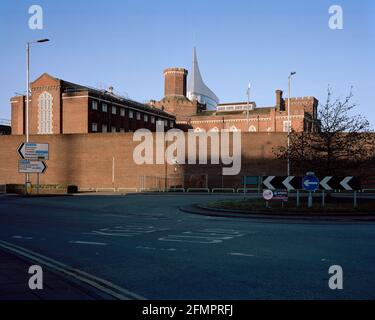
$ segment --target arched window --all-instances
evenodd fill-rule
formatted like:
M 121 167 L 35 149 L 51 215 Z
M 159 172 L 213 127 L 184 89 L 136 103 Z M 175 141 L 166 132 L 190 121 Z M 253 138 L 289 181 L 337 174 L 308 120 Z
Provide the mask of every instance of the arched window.
M 230 126 L 230 132 L 238 132 L 239 131 L 236 126 L 232 126 L 231 128 Z
M 52 116 L 53 98 L 51 94 L 47 92 L 44 92 L 39 96 L 38 101 L 38 134 L 52 134 L 53 132 L 52 121 Z
M 198 127 L 194 129 L 194 132 L 199 133 L 206 131 L 205 130 Z
M 253 125 L 252 124 L 249 128 L 249 132 L 256 132 L 257 131 L 255 126 Z

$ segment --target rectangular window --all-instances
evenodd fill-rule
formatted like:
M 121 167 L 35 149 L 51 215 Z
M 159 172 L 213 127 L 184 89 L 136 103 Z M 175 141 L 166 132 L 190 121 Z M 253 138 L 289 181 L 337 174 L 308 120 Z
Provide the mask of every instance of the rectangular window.
M 120 130 L 121 133 L 124 133 L 125 131 L 124 127 L 123 129 L 122 127 Z
M 125 115 L 125 109 L 121 108 L 120 110 L 120 114 L 123 118 Z
M 92 110 L 97 110 L 98 109 L 98 105 L 97 101 L 92 101 Z
M 107 112 L 107 104 L 106 103 L 102 103 L 102 112 Z
M 139 120 L 141 119 L 141 115 L 138 111 L 136 114 L 136 119 Z
M 148 116 L 146 113 L 144 116 L 144 122 L 148 122 Z
M 129 112 L 129 118 L 133 118 L 134 114 L 133 116 L 133 112 L 131 109 Z
M 155 121 L 155 117 L 153 116 L 151 116 L 151 123 L 153 123 L 154 125 Z
M 107 132 L 107 126 L 108 125 L 104 124 L 102 126 L 102 132 L 105 133 Z
M 283 124 L 283 132 L 289 132 L 290 129 L 291 131 L 291 122 L 289 121 L 284 121 Z
M 116 131 L 116 127 L 114 126 L 112 126 L 111 131 L 113 133 L 117 132 Z
M 174 122 L 172 121 L 170 121 L 170 127 L 173 128 L 174 126 Z
M 92 132 L 97 132 L 97 123 L 92 123 Z
M 167 127 L 168 125 L 168 121 L 166 120 L 164 120 L 164 126 Z
M 117 113 L 117 107 L 116 106 L 112 106 L 112 114 L 116 115 Z

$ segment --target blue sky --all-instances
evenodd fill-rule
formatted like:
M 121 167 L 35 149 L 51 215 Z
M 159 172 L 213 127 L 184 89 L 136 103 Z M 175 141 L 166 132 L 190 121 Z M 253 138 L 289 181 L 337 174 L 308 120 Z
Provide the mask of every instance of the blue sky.
M 52 42 L 32 46 L 31 73 L 32 80 L 44 72 L 69 81 L 97 87 L 113 85 L 117 92 L 139 101 L 162 98 L 163 92 L 163 69 L 167 67 L 191 67 L 192 49 L 196 45 L 201 71 L 205 82 L 219 97 L 222 102 L 245 100 L 247 83 L 251 81 L 253 85 L 252 98 L 260 106 L 270 106 L 274 104 L 274 91 L 279 88 L 287 91 L 287 78 L 290 71 L 297 71 L 293 86 L 293 96 L 315 96 L 323 102 L 326 97 L 327 85 L 331 86 L 336 96 L 344 96 L 353 84 L 355 100 L 359 105 L 357 111 L 367 117 L 374 127 L 375 121 L 375 83 L 374 79 L 375 63 L 375 0 L 309 0 L 264 0 L 260 1 L 240 0 L 199 0 L 182 1 L 178 0 L 96 1 L 81 0 L 47 1 L 1 0 L 0 5 L 0 39 L 1 43 L 0 60 L 0 118 L 10 119 L 10 98 L 16 92 L 25 92 L 25 43 L 30 40 L 48 37 Z M 28 28 L 28 7 L 34 4 L 42 5 L 44 12 L 44 29 L 35 31 Z M 344 30 L 331 30 L 328 26 L 328 8 L 334 4 L 342 5 L 344 12 Z

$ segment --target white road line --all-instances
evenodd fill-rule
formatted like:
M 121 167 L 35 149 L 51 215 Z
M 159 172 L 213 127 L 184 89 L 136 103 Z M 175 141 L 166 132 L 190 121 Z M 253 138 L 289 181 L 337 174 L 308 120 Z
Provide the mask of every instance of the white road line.
M 97 242 L 80 241 L 79 241 L 69 241 L 69 243 L 76 244 L 80 244 L 95 245 L 99 245 L 104 246 L 108 245 L 107 243 Z
M 238 253 L 228 253 L 228 255 L 235 256 L 243 256 L 250 257 L 254 257 L 254 255 L 252 254 Z
M 38 263 L 69 276 L 88 284 L 97 289 L 117 299 L 124 300 L 129 300 L 133 299 L 140 300 L 145 300 L 145 298 L 139 295 L 103 279 L 92 275 L 78 269 L 74 268 L 55 260 L 14 244 L 0 240 L 0 247 L 14 253 L 24 257 L 32 261 Z
M 224 242 L 221 240 L 215 240 L 203 241 L 193 240 L 183 239 L 165 238 L 160 238 L 157 240 L 162 241 L 178 242 L 193 243 L 210 244 L 219 243 Z
M 16 239 L 21 239 L 30 240 L 34 239 L 32 237 L 28 237 L 16 235 L 12 236 L 12 238 Z

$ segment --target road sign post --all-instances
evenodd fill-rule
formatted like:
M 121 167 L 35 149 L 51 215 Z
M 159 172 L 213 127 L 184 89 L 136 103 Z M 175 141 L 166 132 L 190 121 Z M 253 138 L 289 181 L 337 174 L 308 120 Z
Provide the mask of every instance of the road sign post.
M 32 192 L 31 189 L 31 183 L 28 178 L 30 173 L 37 173 L 37 192 L 39 195 L 39 174 L 45 172 L 47 167 L 43 160 L 49 160 L 49 143 L 35 143 L 27 142 L 22 144 L 18 147 L 17 151 L 21 159 L 19 162 L 19 173 L 25 173 L 25 193 L 26 195 Z
M 302 185 L 303 189 L 309 192 L 308 199 L 308 208 L 311 208 L 313 204 L 313 197 L 312 193 L 319 189 L 319 179 L 317 178 L 313 172 L 308 172 L 304 178 L 303 177 Z

